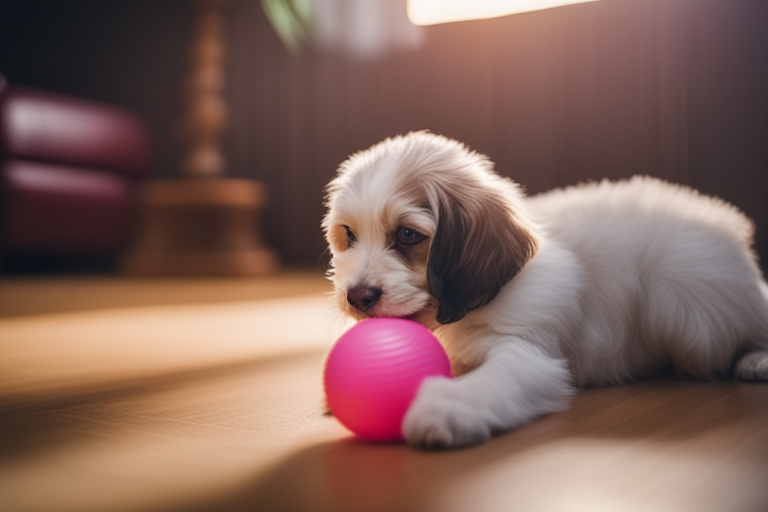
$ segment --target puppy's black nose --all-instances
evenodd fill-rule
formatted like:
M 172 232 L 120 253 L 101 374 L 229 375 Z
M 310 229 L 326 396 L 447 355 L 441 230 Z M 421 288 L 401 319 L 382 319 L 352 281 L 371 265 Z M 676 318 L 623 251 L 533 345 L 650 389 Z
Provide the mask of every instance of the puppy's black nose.
M 352 288 L 347 292 L 347 300 L 350 305 L 363 312 L 366 313 L 376 304 L 382 295 L 382 291 L 380 288 L 360 285 Z

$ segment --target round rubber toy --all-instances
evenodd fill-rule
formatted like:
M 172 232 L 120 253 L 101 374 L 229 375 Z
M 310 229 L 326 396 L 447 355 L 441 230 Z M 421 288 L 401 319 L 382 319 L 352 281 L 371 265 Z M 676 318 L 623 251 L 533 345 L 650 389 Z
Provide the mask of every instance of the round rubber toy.
M 381 442 L 402 440 L 401 425 L 406 412 L 423 380 L 427 377 L 434 376 L 451 377 L 449 360 L 442 346 L 428 329 L 413 321 L 393 318 L 369 318 L 359 322 L 340 337 L 327 358 L 324 374 L 324 385 L 328 404 L 334 416 L 344 425 L 362 439 Z

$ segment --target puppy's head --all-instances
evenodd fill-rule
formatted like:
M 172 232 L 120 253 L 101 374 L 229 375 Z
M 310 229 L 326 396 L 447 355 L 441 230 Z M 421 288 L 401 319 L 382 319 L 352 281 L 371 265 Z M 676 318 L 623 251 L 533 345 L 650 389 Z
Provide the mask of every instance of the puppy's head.
M 426 132 L 416 132 L 386 140 L 365 151 L 353 155 L 340 166 L 337 177 L 327 187 L 327 212 L 323 224 L 332 257 L 330 274 L 341 310 L 354 317 L 408 317 L 431 327 L 457 321 L 468 312 L 489 302 L 535 253 L 537 246 L 535 230 L 523 213 L 523 197 L 516 185 L 494 173 L 492 164 L 486 157 L 470 151 L 458 142 Z

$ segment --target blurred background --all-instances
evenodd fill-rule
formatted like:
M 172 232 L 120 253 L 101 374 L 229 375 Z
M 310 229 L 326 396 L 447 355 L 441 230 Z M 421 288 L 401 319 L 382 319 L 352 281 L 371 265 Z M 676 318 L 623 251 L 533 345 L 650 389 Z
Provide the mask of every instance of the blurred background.
M 323 214 L 323 188 L 345 157 L 386 137 L 423 128 L 458 139 L 493 159 L 499 172 L 515 179 L 531 193 L 590 180 L 647 174 L 690 185 L 733 202 L 757 222 L 757 247 L 765 263 L 768 255 L 768 3 L 754 0 L 604 0 L 497 18 L 423 26 L 409 22 L 405 0 L 314 0 L 304 41 L 299 35 L 292 46 L 282 42 L 259 0 L 231 0 L 224 4 L 226 56 L 223 94 L 231 113 L 220 140 L 228 177 L 255 179 L 267 186 L 270 199 L 262 221 L 265 238 L 287 266 L 322 266 L 325 247 L 319 225 Z M 195 27 L 195 5 L 188 0 L 0 0 L 0 70 L 10 84 L 53 91 L 129 108 L 146 121 L 151 137 L 153 159 L 147 180 L 177 177 L 183 154 L 178 125 L 184 110 L 182 87 L 190 68 L 189 50 Z
M 646 174 L 689 185 L 734 203 L 755 221 L 764 271 L 768 268 L 768 2 L 764 0 L 599 0 L 493 18 L 415 25 L 438 20 L 454 2 L 473 7 L 538 1 L 442 0 L 0 0 L 0 482 L 1 510 L 157 510 L 509 510 L 605 510 L 768 511 L 768 388 L 748 383 L 657 380 L 583 392 L 570 412 L 554 415 L 474 450 L 439 453 L 354 443 L 340 424 L 323 415 L 322 376 L 325 353 L 348 325 L 333 304 L 321 227 L 325 186 L 346 156 L 395 134 L 426 129 L 458 139 L 495 160 L 498 171 L 522 184 L 530 194 L 591 180 Z

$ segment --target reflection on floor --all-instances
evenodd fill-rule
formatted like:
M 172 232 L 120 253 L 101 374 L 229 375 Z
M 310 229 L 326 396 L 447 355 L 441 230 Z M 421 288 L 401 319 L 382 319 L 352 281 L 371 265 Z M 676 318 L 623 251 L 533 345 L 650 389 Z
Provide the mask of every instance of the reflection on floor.
M 0 511 L 226 511 L 230 510 L 339 511 L 712 511 L 757 512 L 768 510 L 768 385 L 664 379 L 581 392 L 569 411 L 540 419 L 481 447 L 451 452 L 424 452 L 401 446 L 359 443 L 332 419 L 322 416 L 321 374 L 325 351 L 348 324 L 334 312 L 327 282 L 317 273 L 292 273 L 263 280 L 135 281 L 118 280 L 16 280 L 0 284 Z

